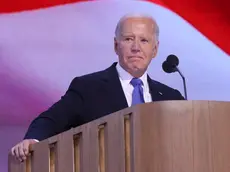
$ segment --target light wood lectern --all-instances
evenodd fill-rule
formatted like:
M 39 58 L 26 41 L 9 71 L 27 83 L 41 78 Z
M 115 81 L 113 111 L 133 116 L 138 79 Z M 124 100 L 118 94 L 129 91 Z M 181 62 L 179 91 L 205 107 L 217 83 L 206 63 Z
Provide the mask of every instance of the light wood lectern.
M 122 110 L 55 136 L 35 144 L 31 146 L 31 155 L 25 163 L 20 163 L 9 155 L 9 172 L 230 172 L 230 102 L 200 101 L 164 101 L 160 102 L 148 103 Z

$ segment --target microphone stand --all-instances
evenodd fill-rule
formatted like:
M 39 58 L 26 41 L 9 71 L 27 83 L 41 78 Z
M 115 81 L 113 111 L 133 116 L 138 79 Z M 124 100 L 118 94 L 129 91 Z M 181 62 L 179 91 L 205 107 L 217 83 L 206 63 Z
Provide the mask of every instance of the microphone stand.
M 185 100 L 187 100 L 187 91 L 185 78 L 183 74 L 181 72 L 177 66 L 175 66 L 176 71 L 178 71 L 178 72 L 182 78 L 183 82 L 184 90 Z

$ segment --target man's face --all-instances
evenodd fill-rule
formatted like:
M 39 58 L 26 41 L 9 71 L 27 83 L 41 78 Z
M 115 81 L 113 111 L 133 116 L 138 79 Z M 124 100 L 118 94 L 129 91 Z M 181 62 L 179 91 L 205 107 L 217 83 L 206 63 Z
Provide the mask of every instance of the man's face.
M 151 19 L 145 18 L 128 18 L 122 22 L 120 29 L 120 35 L 119 37 L 114 39 L 115 47 L 116 54 L 118 55 L 121 66 L 127 71 L 133 75 L 137 75 L 134 77 L 140 77 L 146 70 L 151 61 L 156 55 L 158 47 L 158 43 L 155 36 L 156 36 L 154 32 L 155 28 L 155 23 Z

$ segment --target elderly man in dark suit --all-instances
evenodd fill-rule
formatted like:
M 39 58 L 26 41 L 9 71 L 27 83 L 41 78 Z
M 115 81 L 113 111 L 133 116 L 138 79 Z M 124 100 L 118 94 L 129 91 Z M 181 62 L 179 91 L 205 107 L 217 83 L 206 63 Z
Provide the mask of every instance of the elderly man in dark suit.
M 137 15 L 126 15 L 120 19 L 116 28 L 114 42 L 114 48 L 119 60 L 106 69 L 105 70 L 82 76 L 74 78 L 69 87 L 65 95 L 56 103 L 46 111 L 41 114 L 35 119 L 31 123 L 23 141 L 12 148 L 12 154 L 18 158 L 21 161 L 25 160 L 29 152 L 28 151 L 29 145 L 37 142 L 72 128 L 83 124 L 133 105 L 147 102 L 167 100 L 182 100 L 184 99 L 180 92 L 163 84 L 151 79 L 147 73 L 147 69 L 151 61 L 157 54 L 159 43 L 158 39 L 159 35 L 159 29 L 155 20 L 149 16 Z

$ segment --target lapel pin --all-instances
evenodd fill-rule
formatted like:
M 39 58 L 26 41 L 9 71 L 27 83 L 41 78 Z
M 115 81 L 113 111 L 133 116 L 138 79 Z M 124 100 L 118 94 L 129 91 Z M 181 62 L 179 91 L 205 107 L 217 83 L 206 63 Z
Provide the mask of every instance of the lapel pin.
M 164 95 L 160 92 L 159 93 L 160 95 Z

